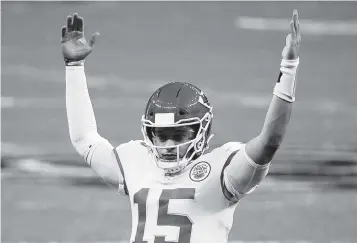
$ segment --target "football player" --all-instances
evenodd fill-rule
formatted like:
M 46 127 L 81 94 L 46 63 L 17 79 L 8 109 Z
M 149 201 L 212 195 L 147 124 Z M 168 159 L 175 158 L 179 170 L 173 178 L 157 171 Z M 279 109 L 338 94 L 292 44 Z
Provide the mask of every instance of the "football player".
M 132 212 L 132 230 L 130 242 L 141 243 L 161 243 L 168 242 L 191 243 L 227 242 L 233 219 L 233 215 L 238 201 L 253 191 L 267 174 L 271 160 L 282 142 L 290 117 L 292 106 L 295 99 L 296 73 L 299 62 L 298 49 L 301 38 L 299 28 L 298 12 L 294 10 L 290 24 L 290 32 L 286 38 L 286 44 L 283 50 L 279 76 L 273 92 L 273 96 L 260 134 L 245 144 L 238 142 L 228 142 L 208 153 L 206 151 L 212 136 L 211 132 L 213 113 L 212 106 L 203 92 L 192 84 L 180 82 L 169 83 L 157 89 L 149 99 L 141 123 L 143 140 L 133 140 L 115 147 L 98 134 L 96 122 L 87 87 L 84 65 L 85 59 L 92 51 L 98 33 L 94 33 L 88 43 L 83 34 L 83 19 L 77 13 L 67 17 L 67 25 L 63 26 L 61 43 L 66 69 L 66 104 L 70 138 L 74 147 L 95 172 L 129 198 Z

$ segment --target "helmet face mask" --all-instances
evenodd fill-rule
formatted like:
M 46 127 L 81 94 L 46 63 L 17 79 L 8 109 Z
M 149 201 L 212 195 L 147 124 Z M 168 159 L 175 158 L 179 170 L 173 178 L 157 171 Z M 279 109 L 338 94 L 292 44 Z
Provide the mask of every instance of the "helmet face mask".
M 156 145 L 163 146 L 161 145 L 169 146 L 168 142 L 173 142 L 176 144 L 187 144 L 188 141 L 193 140 L 196 136 L 199 130 L 199 124 L 194 124 L 196 125 L 189 125 L 173 127 L 147 127 L 147 134 L 149 135 L 149 139 Z
M 145 142 L 158 167 L 163 169 L 169 173 L 175 173 L 180 171 L 188 165 L 193 160 L 201 156 L 208 147 L 208 142 L 213 135 L 210 135 L 211 125 L 211 121 L 213 117 L 212 109 L 203 93 L 195 86 L 185 83 L 169 83 L 156 91 L 151 97 L 146 108 L 145 115 L 142 116 L 142 131 Z

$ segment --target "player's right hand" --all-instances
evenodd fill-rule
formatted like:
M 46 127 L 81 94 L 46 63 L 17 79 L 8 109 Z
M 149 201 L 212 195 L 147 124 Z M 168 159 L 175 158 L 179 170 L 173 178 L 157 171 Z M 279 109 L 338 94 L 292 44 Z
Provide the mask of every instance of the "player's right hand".
M 83 22 L 84 24 L 83 18 L 79 16 L 76 12 L 75 14 L 67 16 L 67 25 L 62 27 L 62 34 L 61 41 L 62 53 L 66 63 L 81 61 L 85 59 L 92 51 L 96 38 L 100 34 L 97 32 L 94 33 L 88 43 L 85 38 L 83 32 Z
M 294 60 L 298 58 L 299 56 L 298 51 L 299 53 L 299 48 L 301 40 L 300 29 L 300 27 L 298 15 L 298 11 L 294 10 L 293 12 L 292 19 L 290 22 L 290 32 L 287 36 L 286 39 L 286 44 L 282 52 L 282 58 L 286 60 Z

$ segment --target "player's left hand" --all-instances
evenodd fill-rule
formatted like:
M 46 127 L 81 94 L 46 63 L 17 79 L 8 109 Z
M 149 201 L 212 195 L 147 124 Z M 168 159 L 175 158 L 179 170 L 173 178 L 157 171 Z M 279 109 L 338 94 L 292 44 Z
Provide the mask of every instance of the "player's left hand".
M 73 16 L 69 15 L 67 18 L 67 26 L 63 26 L 61 31 L 62 33 L 61 41 L 62 53 L 64 58 L 66 62 L 74 61 L 79 61 L 83 60 L 92 52 L 93 48 L 96 38 L 100 34 L 98 32 L 94 32 L 88 44 L 84 36 L 83 29 L 84 21 L 82 17 L 81 18 L 76 12 Z
M 294 60 L 298 58 L 299 57 L 298 52 L 301 39 L 299 23 L 298 15 L 298 11 L 294 10 L 293 12 L 292 19 L 290 22 L 290 33 L 287 35 L 286 40 L 286 44 L 282 52 L 282 59 L 289 60 Z

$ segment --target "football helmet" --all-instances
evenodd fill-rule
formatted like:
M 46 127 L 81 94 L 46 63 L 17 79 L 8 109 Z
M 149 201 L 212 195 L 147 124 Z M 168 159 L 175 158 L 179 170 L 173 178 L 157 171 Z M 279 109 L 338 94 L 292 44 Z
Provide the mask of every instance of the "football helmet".
M 183 82 L 172 82 L 161 87 L 153 93 L 148 102 L 143 116 L 141 122 L 145 145 L 148 147 L 158 167 L 163 169 L 168 173 L 177 173 L 187 166 L 190 162 L 196 159 L 204 153 L 209 147 L 209 141 L 213 136 L 211 133 L 212 119 L 213 117 L 212 108 L 207 98 L 201 90 L 192 84 Z M 194 138 L 174 145 L 166 146 L 159 146 L 154 144 L 153 139 L 153 132 L 155 128 L 166 128 L 179 127 L 182 126 L 188 126 L 195 129 Z M 167 161 L 159 154 L 157 149 L 161 149 L 176 148 L 176 161 Z M 184 145 L 189 145 L 183 157 L 179 156 L 180 148 Z

